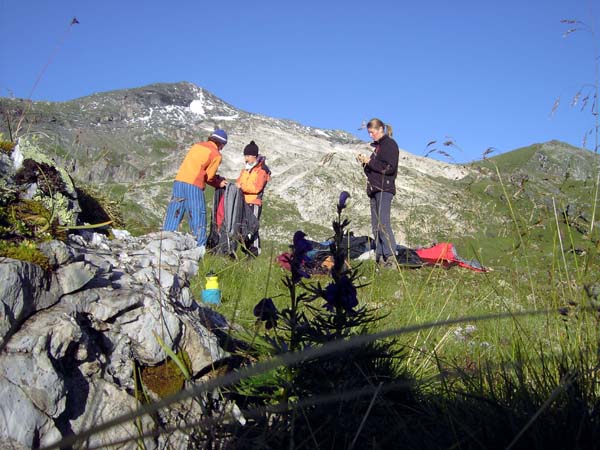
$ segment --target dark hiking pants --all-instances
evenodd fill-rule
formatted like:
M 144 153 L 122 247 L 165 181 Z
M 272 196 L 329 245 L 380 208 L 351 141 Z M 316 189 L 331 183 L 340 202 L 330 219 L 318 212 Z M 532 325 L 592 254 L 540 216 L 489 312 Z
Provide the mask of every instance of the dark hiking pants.
M 391 256 L 395 256 L 396 244 L 390 221 L 391 203 L 393 198 L 393 194 L 386 192 L 377 192 L 370 198 L 372 230 L 376 247 L 376 260 L 378 261 L 383 257 L 384 261 Z
M 245 246 L 248 252 L 257 257 L 261 252 L 259 232 L 258 228 L 254 235 L 250 236 L 246 239 Z M 252 212 L 257 219 L 259 223 L 262 211 L 262 205 L 251 204 Z

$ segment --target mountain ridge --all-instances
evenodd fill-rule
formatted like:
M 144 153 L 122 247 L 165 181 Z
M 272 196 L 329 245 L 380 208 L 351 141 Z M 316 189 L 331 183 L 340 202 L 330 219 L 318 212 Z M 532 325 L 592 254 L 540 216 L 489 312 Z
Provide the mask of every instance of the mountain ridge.
M 323 130 L 286 119 L 277 119 L 240 110 L 218 98 L 208 91 L 189 82 L 175 83 L 157 83 L 142 87 L 98 93 L 63 102 L 27 102 L 23 100 L 0 98 L 1 131 L 8 133 L 7 124 L 14 123 L 24 114 L 22 130 L 25 136 L 35 136 L 57 162 L 68 168 L 75 179 L 100 187 L 108 192 L 119 194 L 129 217 L 150 229 L 160 226 L 175 173 L 192 142 L 205 139 L 215 127 L 227 129 L 230 139 L 224 150 L 220 173 L 230 179 L 235 179 L 243 166 L 242 149 L 251 139 L 257 142 L 273 173 L 266 195 L 264 236 L 279 241 L 288 240 L 291 229 L 301 227 L 317 236 L 328 231 L 339 191 L 349 191 L 353 199 L 350 208 L 356 233 L 370 234 L 369 206 L 365 191 L 365 180 L 360 166 L 355 160 L 356 154 L 371 151 L 369 144 L 342 130 Z M 474 224 L 465 219 L 481 200 L 464 187 L 475 180 L 489 177 L 491 164 L 513 158 L 518 158 L 504 154 L 470 164 L 446 163 L 400 150 L 396 198 L 393 205 L 392 221 L 399 243 L 411 240 L 407 228 L 420 228 L 422 240 L 437 240 L 445 236 L 466 235 L 473 232 Z M 594 166 L 585 159 L 573 161 L 571 171 L 578 180 L 589 176 L 588 169 Z M 548 161 L 552 177 L 559 177 L 561 161 L 552 156 Z M 538 156 L 537 165 L 521 167 L 525 171 L 546 170 Z M 551 140 L 555 144 L 534 144 L 566 148 L 571 146 Z

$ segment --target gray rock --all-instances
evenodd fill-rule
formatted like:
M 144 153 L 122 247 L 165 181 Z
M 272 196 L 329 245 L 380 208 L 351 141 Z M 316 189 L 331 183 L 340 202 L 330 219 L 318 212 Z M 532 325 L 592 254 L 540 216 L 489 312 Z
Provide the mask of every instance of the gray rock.
M 89 290 L 84 290 L 63 296 L 61 299 L 61 305 L 70 308 L 70 314 L 85 312 L 89 312 L 90 309 L 90 305 L 96 302 L 100 299 L 100 294 L 99 290 L 95 289 L 87 289 Z
M 176 269 L 179 265 L 180 259 L 178 255 L 174 252 L 165 252 L 158 256 L 157 254 L 157 260 L 153 261 L 153 265 L 158 266 L 169 266 Z M 160 265 L 159 263 L 160 260 Z
M 69 241 L 82 247 L 86 247 L 87 246 L 87 242 L 83 236 L 74 234 L 71 234 L 67 236 Z
M 218 360 L 222 359 L 228 355 L 219 345 L 218 341 L 214 334 L 209 331 L 197 321 L 193 321 L 188 317 L 183 320 L 184 330 L 181 346 L 189 356 L 191 361 L 192 377 Z
M 9 260 L 0 265 L 0 275 L 11 282 L 2 286 L 5 316 L 4 329 L 13 333 L 0 357 L 0 393 L 11 401 L 14 410 L 0 426 L 0 434 L 18 445 L 30 447 L 34 439 L 49 443 L 57 441 L 61 431 L 75 433 L 136 408 L 136 400 L 126 393 L 134 390 L 133 377 L 134 361 L 142 365 L 156 365 L 168 358 L 165 349 L 159 344 L 157 336 L 171 349 L 184 349 L 191 357 L 192 371 L 196 374 L 226 356 L 213 331 L 228 325 L 199 316 L 202 309 L 195 306 L 189 287 L 189 280 L 198 270 L 196 243 L 191 236 L 172 232 L 159 257 L 155 252 L 160 234 L 110 241 L 88 233 L 83 236 L 70 236 L 68 244 L 50 243 L 44 248 L 58 267 L 49 279 L 36 265 Z M 124 424 L 90 438 L 88 445 L 104 445 L 113 440 L 138 437 L 133 424 Z M 160 412 L 169 425 L 177 424 L 181 419 L 181 413 Z M 144 430 L 149 430 L 153 423 L 146 418 L 142 420 Z M 178 434 L 174 442 L 187 442 L 185 434 Z M 137 448 L 134 441 L 119 448 Z M 17 417 L 24 417 L 24 427 L 20 428 Z M 145 447 L 154 448 L 154 441 L 149 440 Z M 198 409 L 194 417 L 202 415 Z
M 0 183 L 9 189 L 14 189 L 16 186 L 14 182 L 14 176 L 16 172 L 12 161 L 10 157 L 3 152 L 0 152 Z M 15 150 L 13 150 L 13 154 L 15 154 Z
M 116 290 L 120 289 L 125 290 L 140 290 L 141 285 L 132 275 L 118 271 L 114 271 L 110 279 L 112 287 Z
M 109 245 L 109 241 L 107 237 L 103 234 L 98 233 L 94 232 L 91 236 L 90 243 L 89 241 L 90 246 L 97 247 L 105 250 L 109 250 L 110 249 Z
M 111 272 L 115 266 L 115 262 L 110 258 L 105 256 L 101 256 L 93 253 L 85 253 L 83 256 L 83 260 L 87 262 L 98 269 L 97 274 L 103 274 Z
M 144 254 L 144 255 L 137 256 L 135 257 L 135 261 L 136 267 L 143 268 L 149 267 L 152 265 L 156 265 L 156 263 L 157 259 L 152 256 Z
M 133 275 L 136 280 L 137 281 L 142 284 L 151 283 L 155 283 L 157 280 L 154 271 L 152 267 L 146 267 L 141 270 L 140 270 Z
M 194 304 L 194 300 L 190 290 L 188 287 L 183 287 L 180 291 L 178 298 L 174 299 L 172 299 L 173 303 L 174 303 L 185 308 L 190 308 Z
M 1 376 L 0 377 L 0 419 L 0 439 L 3 449 L 29 449 L 33 448 L 35 438 L 39 435 L 43 446 L 51 444 L 60 438 L 60 434 L 54 425 L 53 421 L 39 410 L 19 387 Z
M 89 385 L 89 392 L 86 399 L 84 412 L 69 422 L 72 431 L 76 434 L 94 427 L 95 425 L 105 422 L 136 410 L 139 406 L 135 398 L 105 380 L 100 379 Z M 131 439 L 128 443 L 120 444 L 119 449 L 128 450 L 135 450 L 139 448 L 137 443 L 138 431 L 133 421 L 128 421 L 93 435 L 85 441 L 86 447 L 95 447 L 106 448 L 111 442 Z M 154 425 L 150 417 L 145 415 L 140 418 L 140 423 L 143 433 L 152 430 Z M 147 450 L 155 449 L 156 445 L 151 437 L 144 439 L 144 445 Z
M 119 386 L 132 390 L 134 389 L 133 376 L 133 364 L 134 358 L 131 340 L 127 334 L 121 332 L 120 327 L 113 327 L 111 330 L 104 334 L 113 347 L 110 358 L 107 362 L 105 369 L 106 376 L 103 378 L 113 381 Z
M 44 242 L 38 245 L 38 249 L 48 257 L 50 264 L 54 267 L 60 266 L 65 264 L 74 260 L 74 255 L 72 250 L 62 241 L 53 240 L 48 242 Z
M 60 268 L 56 271 L 56 278 L 64 294 L 68 294 L 83 288 L 97 274 L 98 270 L 97 268 L 83 261 L 79 261 Z
M 35 407 L 50 417 L 56 418 L 64 411 L 66 403 L 64 381 L 59 377 L 46 353 L 42 350 L 29 353 L 4 353 L 0 362 L 0 374 L 7 380 L 20 388 Z
M 48 278 L 40 267 L 31 263 L 3 257 L 0 262 L 0 299 L 1 306 L 0 311 L 0 342 L 3 342 L 5 338 L 21 324 L 25 319 L 38 310 L 46 308 L 58 302 L 59 296 L 50 288 Z
M 177 315 L 170 310 L 169 305 L 163 302 L 162 307 L 157 298 L 146 298 L 146 304 L 139 317 L 135 322 L 123 324 L 121 330 L 128 335 L 132 343 L 132 349 L 135 357 L 145 365 L 155 365 L 166 359 L 167 355 L 157 340 L 156 335 L 160 336 L 166 346 L 173 348 L 179 340 L 182 325 L 180 320 Z
M 129 241 L 133 239 L 131 233 L 130 234 L 127 230 L 115 229 L 114 228 L 111 230 L 115 239 L 126 241 Z
M 145 237 L 148 241 L 146 249 L 157 255 L 160 253 L 177 251 L 178 252 L 192 249 L 197 247 L 197 243 L 192 235 L 178 232 L 160 232 L 156 233 L 150 233 Z

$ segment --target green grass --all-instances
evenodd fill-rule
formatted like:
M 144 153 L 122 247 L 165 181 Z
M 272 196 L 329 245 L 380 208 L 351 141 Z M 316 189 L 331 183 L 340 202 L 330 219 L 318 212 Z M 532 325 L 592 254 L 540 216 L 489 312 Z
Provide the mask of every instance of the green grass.
M 535 223 L 542 221 L 542 227 L 534 227 L 519 205 L 508 203 L 504 213 L 515 217 L 520 227 L 513 226 L 510 217 L 503 217 L 507 229 L 504 237 L 488 236 L 484 233 L 455 241 L 459 254 L 465 257 L 479 256 L 494 271 L 478 273 L 457 267 L 446 269 L 435 267 L 378 271 L 372 261 L 360 262 L 360 282 L 367 285 L 359 290 L 359 305 L 375 309 L 382 319 L 370 325 L 371 334 L 404 329 L 420 324 L 440 323 L 411 332 L 399 332 L 399 340 L 393 345 L 404 353 L 397 362 L 400 373 L 411 373 L 421 400 L 417 406 L 410 406 L 409 400 L 391 404 L 377 403 L 392 417 L 400 415 L 389 430 L 389 436 L 411 448 L 451 448 L 458 445 L 462 448 L 571 448 L 575 439 L 581 448 L 597 448 L 594 438 L 599 431 L 596 422 L 600 396 L 598 372 L 599 315 L 588 309 L 591 304 L 584 287 L 600 281 L 596 268 L 600 266 L 597 234 L 586 237 L 548 214 L 541 217 L 530 216 Z M 272 297 L 279 310 L 289 305 L 289 295 L 281 280 L 287 273 L 274 262 L 274 257 L 286 247 L 266 245 L 267 249 L 259 258 L 234 262 L 226 258 L 211 256 L 204 259 L 201 272 L 193 285 L 193 291 L 199 296 L 204 274 L 210 270 L 218 273 L 223 294 L 222 304 L 213 307 L 239 328 L 251 333 L 259 331 L 252 312 L 254 306 L 262 297 Z M 563 242 L 587 243 L 587 253 L 580 255 L 565 252 L 558 238 L 559 232 Z M 331 279 L 326 276 L 318 276 L 306 281 L 326 285 Z M 377 435 L 381 442 L 371 448 L 390 448 L 383 435 Z M 503 318 L 479 320 L 485 316 L 504 314 Z M 399 412 L 395 408 L 409 408 L 413 413 Z M 514 236 L 518 227 L 524 229 L 522 236 Z M 293 448 L 311 448 L 295 442 Z M 270 427 L 270 433 L 277 435 L 277 427 Z M 567 431 L 578 429 L 577 436 Z M 458 323 L 444 324 L 462 318 Z
M 548 314 L 541 317 L 478 323 L 476 332 L 470 335 L 468 341 L 473 349 L 478 347 L 491 357 L 500 358 L 512 349 L 512 342 L 516 339 L 531 343 L 552 340 L 558 345 L 564 333 L 565 321 L 578 324 L 579 318 L 561 316 L 557 311 L 559 307 L 569 307 L 569 301 L 584 306 L 583 279 L 571 289 L 558 260 L 553 255 L 548 258 L 520 256 L 510 265 L 496 266 L 494 271 L 484 274 L 457 267 L 447 269 L 432 267 L 408 270 L 378 272 L 371 261 L 361 263 L 361 282 L 369 284 L 359 291 L 360 303 L 378 309 L 385 318 L 378 325 L 379 329 L 397 328 L 418 323 L 426 323 L 493 313 L 518 312 L 535 309 L 549 309 Z M 226 258 L 209 256 L 203 262 L 199 277 L 194 281 L 193 290 L 199 298 L 204 276 L 210 270 L 218 272 L 223 296 L 222 305 L 215 308 L 233 322 L 245 328 L 252 328 L 254 321 L 251 308 L 263 297 L 272 297 L 277 306 L 283 307 L 289 299 L 281 281 L 286 272 L 273 261 L 267 253 L 255 259 L 233 262 Z M 459 356 L 464 348 L 464 342 L 451 334 L 456 327 L 441 327 L 408 337 L 406 342 L 418 353 L 423 351 L 430 354 L 435 350 L 438 356 L 451 359 Z M 327 276 L 316 276 L 315 281 L 327 282 Z M 580 326 L 590 326 L 582 319 Z M 571 271 L 574 262 L 569 262 Z
M 549 310 L 547 315 L 524 319 L 476 324 L 477 329 L 469 339 L 471 348 L 479 348 L 492 360 L 500 360 L 512 351 L 513 342 L 536 342 L 558 347 L 565 334 L 565 320 L 572 324 L 586 315 L 579 315 L 577 319 L 559 314 L 557 308 L 568 308 L 571 312 L 586 304 L 583 284 L 598 282 L 597 272 L 591 268 L 600 266 L 599 247 L 600 234 L 596 226 L 593 236 L 589 234 L 590 224 L 579 219 L 578 228 L 561 214 L 569 204 L 576 204 L 585 217 L 591 217 L 590 191 L 594 188 L 589 181 L 568 180 L 561 185 L 560 193 L 553 200 L 538 195 L 539 182 L 533 177 L 523 189 L 511 183 L 509 173 L 499 171 L 495 182 L 487 177 L 481 180 L 465 180 L 460 183 L 485 207 L 472 212 L 471 234 L 460 235 L 441 229 L 437 237 L 454 243 L 460 256 L 468 259 L 476 258 L 484 265 L 495 270 L 485 274 L 476 273 L 457 267 L 449 269 L 431 268 L 378 272 L 370 260 L 361 264 L 362 280 L 369 285 L 360 291 L 360 299 L 363 304 L 379 308 L 385 319 L 379 322 L 380 328 L 391 328 L 452 318 L 533 310 Z M 208 257 L 204 262 L 205 272 L 211 269 L 222 272 L 223 305 L 219 307 L 229 319 L 245 327 L 253 323 L 252 308 L 262 297 L 273 297 L 278 305 L 286 301 L 281 280 L 285 273 L 274 261 L 273 257 L 285 250 L 285 245 L 272 245 L 256 260 L 233 263 L 217 257 Z M 423 350 L 450 359 L 460 356 L 464 342 L 455 338 L 452 329 L 442 327 L 406 339 L 416 354 Z M 265 208 L 264 222 L 268 223 L 278 218 L 286 222 L 289 240 L 301 221 L 293 211 L 282 218 L 279 212 L 287 206 L 274 203 Z M 524 163 L 533 156 L 538 147 L 534 146 L 499 157 L 499 164 L 507 170 Z M 331 230 L 316 230 L 311 236 L 330 237 Z M 572 249 L 582 250 L 585 254 L 578 256 Z M 421 213 L 413 212 L 416 224 Z M 585 321 L 580 325 L 585 329 L 589 324 Z

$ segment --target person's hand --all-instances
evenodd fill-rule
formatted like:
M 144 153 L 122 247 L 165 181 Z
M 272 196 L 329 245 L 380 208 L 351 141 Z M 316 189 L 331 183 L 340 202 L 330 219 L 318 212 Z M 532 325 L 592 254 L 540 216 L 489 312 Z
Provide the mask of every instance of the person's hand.
M 236 187 L 241 188 L 241 184 L 238 182 L 236 182 Z
M 367 156 L 363 154 L 358 154 L 356 158 L 358 162 L 364 165 L 368 164 L 369 160 L 369 159 Z
M 223 188 L 227 186 L 229 182 L 225 179 L 224 179 L 220 182 L 219 187 Z

